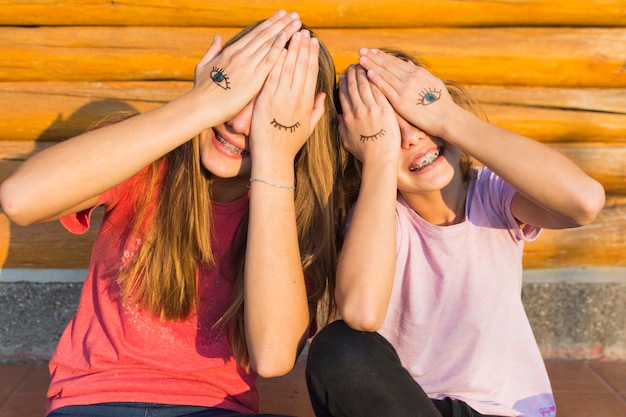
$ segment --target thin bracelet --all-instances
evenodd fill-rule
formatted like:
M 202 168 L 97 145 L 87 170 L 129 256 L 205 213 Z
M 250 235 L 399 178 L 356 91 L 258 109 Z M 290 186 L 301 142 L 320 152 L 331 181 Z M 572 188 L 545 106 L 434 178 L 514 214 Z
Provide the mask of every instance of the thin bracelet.
M 248 183 L 257 182 L 261 182 L 278 188 L 285 189 L 295 189 L 295 185 L 283 185 L 275 183 L 259 178 L 251 178 Z M 250 184 L 249 183 L 248 188 L 250 188 Z

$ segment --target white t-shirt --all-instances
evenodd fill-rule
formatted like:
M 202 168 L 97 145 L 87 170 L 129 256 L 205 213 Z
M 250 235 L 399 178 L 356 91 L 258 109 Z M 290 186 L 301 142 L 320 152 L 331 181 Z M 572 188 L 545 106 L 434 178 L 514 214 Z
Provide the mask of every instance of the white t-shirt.
M 533 417 L 555 417 L 556 410 L 549 379 L 521 300 L 523 242 L 537 237 L 541 229 L 531 226 L 519 227 L 509 208 L 515 190 L 490 171 L 476 168 L 469 186 L 464 222 L 450 226 L 436 226 L 426 222 L 415 213 L 399 195 L 397 205 L 397 245 L 396 274 L 388 312 L 381 333 L 397 350 L 403 364 L 431 398 L 440 399 L 447 396 L 464 401 L 482 414 Z

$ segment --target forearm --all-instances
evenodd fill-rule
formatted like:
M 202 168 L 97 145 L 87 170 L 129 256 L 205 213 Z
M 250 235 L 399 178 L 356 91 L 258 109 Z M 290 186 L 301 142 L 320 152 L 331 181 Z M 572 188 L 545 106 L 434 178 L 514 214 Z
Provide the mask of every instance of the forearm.
M 248 348 L 252 366 L 258 374 L 265 376 L 276 376 L 288 372 L 295 362 L 299 343 L 308 328 L 310 319 L 297 235 L 294 200 L 294 190 L 283 188 L 257 181 L 250 184 L 250 209 L 245 269 L 245 322 Z M 252 177 L 262 179 L 285 186 L 294 184 L 293 164 L 285 169 L 270 168 L 265 169 L 260 162 L 253 166 Z
M 208 121 L 199 118 L 195 96 L 187 94 L 178 99 L 154 110 L 108 126 L 88 132 L 62 142 L 35 155 L 23 163 L 14 174 L 3 183 L 1 195 L 3 208 L 13 220 L 21 224 L 35 223 L 57 217 L 66 210 L 94 197 L 121 182 L 197 134 Z
M 561 226 L 566 227 L 587 224 L 593 220 L 604 203 L 604 190 L 599 183 L 587 175 L 575 164 L 563 155 L 553 150 L 544 144 L 486 122 L 463 110 L 459 110 L 446 120 L 444 139 L 459 147 L 485 165 L 510 184 L 523 196 L 537 205 L 562 218 Z
M 388 163 L 381 166 L 364 166 L 360 191 L 339 260 L 335 295 L 342 317 L 346 323 L 357 330 L 376 331 L 382 326 L 386 314 L 394 278 L 396 248 L 396 217 L 395 213 L 397 190 L 397 164 Z

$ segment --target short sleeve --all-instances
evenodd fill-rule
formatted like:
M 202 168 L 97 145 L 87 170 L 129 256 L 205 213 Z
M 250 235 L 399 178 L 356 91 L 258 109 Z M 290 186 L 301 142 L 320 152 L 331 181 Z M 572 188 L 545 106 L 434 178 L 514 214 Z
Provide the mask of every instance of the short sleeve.
M 91 223 L 92 216 L 97 207 L 101 206 L 105 206 L 105 211 L 110 210 L 117 205 L 117 203 L 134 190 L 143 181 L 147 179 L 150 167 L 146 167 L 137 174 L 116 186 L 100 194 L 98 201 L 95 206 L 76 213 L 70 214 L 59 219 L 61 224 L 70 232 L 74 234 L 83 234 L 88 231 Z
M 491 197 L 491 201 L 500 201 L 498 209 L 502 214 L 505 219 L 508 226 L 515 238 L 519 240 L 531 241 L 536 239 L 539 235 L 542 229 L 536 226 L 524 224 L 520 226 L 519 223 L 512 213 L 511 206 L 513 198 L 517 194 L 517 190 L 490 170 L 485 167 L 483 175 L 488 175 L 488 184 L 489 194 Z

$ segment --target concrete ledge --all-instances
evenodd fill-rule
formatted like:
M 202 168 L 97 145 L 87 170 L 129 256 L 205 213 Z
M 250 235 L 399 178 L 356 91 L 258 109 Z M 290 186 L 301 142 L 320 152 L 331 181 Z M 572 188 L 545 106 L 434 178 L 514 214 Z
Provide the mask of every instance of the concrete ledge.
M 626 268 L 584 268 L 586 269 L 534 270 L 525 272 L 522 298 L 538 343 L 546 359 L 599 359 L 626 360 Z M 7 362 L 40 359 L 47 360 L 52 354 L 60 335 L 75 312 L 86 271 L 72 270 L 0 270 L 0 362 Z
M 0 268 L 0 283 L 32 282 L 39 283 L 82 283 L 86 278 L 88 271 L 87 269 L 52 269 L 4 268 Z
M 626 283 L 599 282 L 587 283 L 577 282 L 573 283 L 552 282 L 548 283 L 524 283 L 522 297 L 537 341 L 545 359 L 595 359 L 604 358 L 618 360 L 626 360 Z

